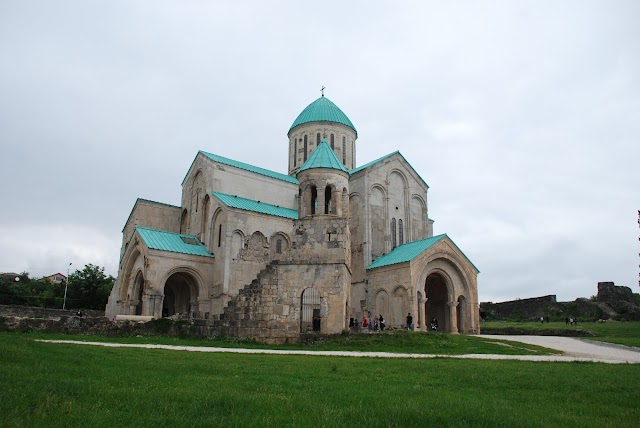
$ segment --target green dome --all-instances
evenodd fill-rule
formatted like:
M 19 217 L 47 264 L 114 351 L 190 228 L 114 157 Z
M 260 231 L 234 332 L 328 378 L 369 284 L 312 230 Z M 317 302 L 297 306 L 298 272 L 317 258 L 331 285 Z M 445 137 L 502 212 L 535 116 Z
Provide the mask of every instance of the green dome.
M 303 124 L 313 122 L 332 122 L 344 125 L 352 129 L 357 135 L 357 131 L 352 123 L 339 107 L 338 107 L 326 97 L 322 96 L 307 106 L 295 120 L 290 128 L 289 133 L 296 127 Z

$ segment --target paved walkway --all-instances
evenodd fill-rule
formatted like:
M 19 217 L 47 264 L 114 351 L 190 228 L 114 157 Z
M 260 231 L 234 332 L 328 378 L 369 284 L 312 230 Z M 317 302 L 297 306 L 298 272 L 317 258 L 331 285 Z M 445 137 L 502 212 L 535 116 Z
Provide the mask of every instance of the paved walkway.
M 115 347 L 157 349 L 198 352 L 249 354 L 296 355 L 331 356 L 378 358 L 396 358 L 415 359 L 438 358 L 477 359 L 568 362 L 575 361 L 597 362 L 613 364 L 630 363 L 636 364 L 640 363 L 640 349 L 563 337 L 547 336 L 501 336 L 483 335 L 478 337 L 502 340 L 516 341 L 545 347 L 562 351 L 565 355 L 507 355 L 485 354 L 446 355 L 424 354 L 412 354 L 377 352 L 327 351 L 282 350 L 231 348 L 184 346 L 180 346 L 145 344 L 128 344 L 97 342 L 90 342 L 67 340 L 38 340 L 42 342 Z

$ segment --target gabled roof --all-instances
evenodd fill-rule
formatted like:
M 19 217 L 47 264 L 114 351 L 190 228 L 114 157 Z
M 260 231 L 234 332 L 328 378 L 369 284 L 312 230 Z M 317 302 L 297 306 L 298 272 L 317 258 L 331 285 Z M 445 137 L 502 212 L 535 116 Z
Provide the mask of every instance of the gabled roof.
M 297 179 L 288 175 L 280 173 L 234 160 L 200 150 L 199 153 L 201 153 L 208 158 L 216 162 L 248 171 L 265 176 L 298 185 L 299 183 Z
M 215 257 L 208 252 L 206 246 L 202 243 L 194 236 L 162 231 L 140 227 L 135 228 L 146 246 L 150 249 L 208 257 Z
M 336 169 L 348 173 L 347 169 L 337 157 L 334 152 L 325 140 L 322 140 L 321 142 L 313 152 L 308 159 L 300 168 L 296 173 L 309 169 L 319 168 L 332 169 Z
M 413 167 L 399 151 L 394 152 L 389 154 L 358 167 L 348 171 L 350 175 L 354 174 L 368 168 L 393 156 L 398 155 L 409 167 L 416 175 L 428 188 L 429 186 Z
M 357 135 L 357 131 L 350 120 L 340 108 L 323 95 L 323 96 L 319 98 L 307 106 L 297 117 L 290 128 L 289 132 L 296 127 L 303 124 L 313 122 L 332 122 L 344 125 L 352 129 Z
M 367 270 L 385 266 L 407 262 L 412 260 L 437 243 L 446 238 L 465 258 L 477 271 L 475 266 L 457 246 L 446 234 L 439 235 L 413 242 L 401 245 L 392 250 L 390 253 L 379 258 L 366 268 Z
M 124 230 L 130 219 L 137 205 L 141 202 L 154 204 L 168 207 L 173 208 L 181 209 L 181 207 L 173 205 L 141 198 L 137 198 L 135 203 L 130 212 L 129 216 L 128 216 L 122 231 L 124 232 Z
M 275 216 L 292 219 L 298 219 L 298 211 L 249 199 L 217 192 L 213 192 L 211 193 L 224 204 L 229 207 Z

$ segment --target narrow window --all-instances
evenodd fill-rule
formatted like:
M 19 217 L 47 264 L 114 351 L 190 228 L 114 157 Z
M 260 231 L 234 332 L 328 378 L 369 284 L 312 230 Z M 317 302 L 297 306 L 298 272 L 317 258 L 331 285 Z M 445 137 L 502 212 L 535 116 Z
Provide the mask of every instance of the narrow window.
M 276 252 L 277 254 L 281 254 L 282 252 L 282 241 L 283 240 L 279 239 L 276 242 Z
M 330 145 L 332 150 L 335 150 L 334 141 L 334 134 L 331 134 L 330 137 Z
M 196 207 L 195 211 L 198 212 L 199 199 L 199 195 L 197 193 L 196 196 Z
M 343 135 L 342 144 L 342 161 L 345 166 L 346 164 L 346 140 L 344 136 Z
M 293 160 L 293 164 L 294 168 L 296 167 L 297 163 L 297 137 L 294 142 L 294 147 Z
M 217 246 L 220 247 L 221 245 L 221 238 L 222 224 L 219 225 L 218 236 L 218 242 Z
M 403 236 L 403 221 L 404 220 L 400 219 L 398 221 L 398 229 L 399 241 L 399 245 L 403 245 L 404 241 Z
M 396 247 L 397 246 L 396 231 L 396 219 L 394 218 L 392 218 L 391 223 L 391 229 L 392 245 L 392 249 Z
M 332 190 L 330 186 L 325 187 L 325 204 L 324 213 L 327 214 L 331 214 L 333 209 L 331 202 L 332 196 Z
M 319 133 L 317 133 L 317 138 L 316 145 L 319 145 L 321 141 L 321 134 Z
M 311 211 L 311 215 L 315 215 L 316 211 L 317 203 L 317 191 L 316 186 L 311 186 L 311 205 L 310 209 Z
M 308 153 L 307 144 L 307 135 L 305 135 L 304 138 L 304 155 L 303 157 L 305 163 L 307 160 Z

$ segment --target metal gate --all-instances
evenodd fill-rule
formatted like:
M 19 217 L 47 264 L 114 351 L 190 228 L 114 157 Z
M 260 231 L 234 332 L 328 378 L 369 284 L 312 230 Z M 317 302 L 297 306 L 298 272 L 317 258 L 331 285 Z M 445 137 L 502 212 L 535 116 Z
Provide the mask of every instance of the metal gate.
M 320 296 L 317 290 L 312 288 L 308 288 L 303 291 L 302 296 L 301 331 L 302 333 L 313 332 L 320 332 L 321 328 L 320 301 Z

